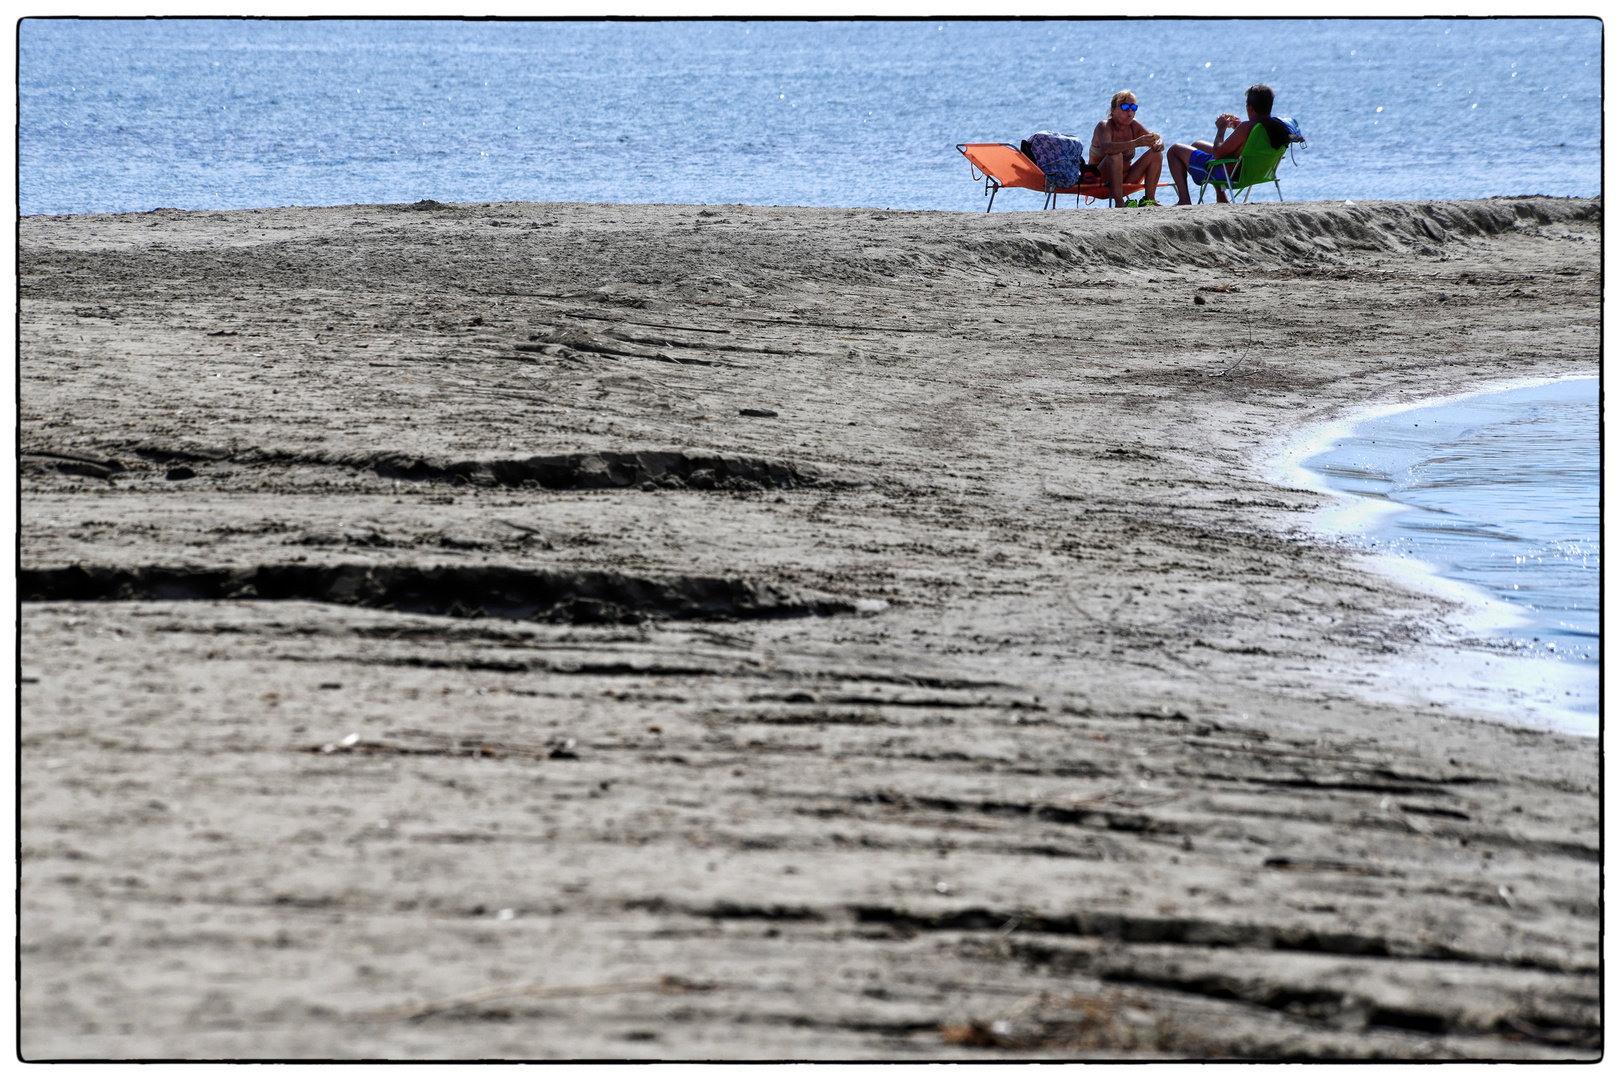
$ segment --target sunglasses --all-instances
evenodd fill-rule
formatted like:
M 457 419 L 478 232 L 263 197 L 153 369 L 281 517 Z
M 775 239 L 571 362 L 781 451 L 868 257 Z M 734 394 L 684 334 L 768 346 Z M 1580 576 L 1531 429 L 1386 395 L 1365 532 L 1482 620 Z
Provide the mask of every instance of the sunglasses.
M 1135 112 L 1138 108 L 1138 104 L 1122 103 L 1117 107 L 1124 111 Z

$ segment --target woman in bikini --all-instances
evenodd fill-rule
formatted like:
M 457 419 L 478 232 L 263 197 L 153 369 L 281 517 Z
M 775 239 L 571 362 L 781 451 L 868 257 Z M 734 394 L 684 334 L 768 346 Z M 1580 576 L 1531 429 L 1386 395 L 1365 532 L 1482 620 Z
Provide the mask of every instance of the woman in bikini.
M 1090 149 L 1090 163 L 1101 170 L 1115 207 L 1124 205 L 1124 184 L 1142 182 L 1145 188 L 1139 205 L 1158 205 L 1155 198 L 1164 157 L 1162 139 L 1139 123 L 1136 118 L 1138 106 L 1136 96 L 1130 90 L 1123 90 L 1112 96 L 1108 118 L 1097 125 L 1093 133 Z M 1138 159 L 1132 160 L 1138 147 L 1149 151 Z

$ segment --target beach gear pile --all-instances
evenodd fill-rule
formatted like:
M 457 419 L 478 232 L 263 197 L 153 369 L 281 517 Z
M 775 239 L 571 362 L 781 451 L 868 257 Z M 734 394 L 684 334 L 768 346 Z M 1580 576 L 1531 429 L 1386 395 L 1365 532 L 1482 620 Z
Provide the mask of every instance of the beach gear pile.
M 1078 184 L 1082 175 L 1100 176 L 1100 172 L 1087 163 L 1084 142 L 1077 137 L 1051 132 L 1035 132 L 1021 147 L 1022 152 L 1036 164 L 1055 188 L 1070 188 Z
M 1288 133 L 1287 143 L 1290 160 L 1297 168 L 1298 163 L 1293 157 L 1293 150 L 1295 145 L 1303 147 L 1307 145 L 1300 126 L 1298 122 L 1292 118 L 1286 117 L 1275 117 L 1286 128 Z

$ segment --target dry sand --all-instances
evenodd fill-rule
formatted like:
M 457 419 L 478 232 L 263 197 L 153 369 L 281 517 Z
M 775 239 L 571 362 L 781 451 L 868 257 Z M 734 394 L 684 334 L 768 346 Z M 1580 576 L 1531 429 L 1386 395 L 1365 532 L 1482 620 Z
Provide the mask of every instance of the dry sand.
M 1449 602 L 1370 575 L 1360 555 L 1309 533 L 1323 497 L 1266 479 L 1279 442 L 1359 406 L 1598 370 L 1600 203 L 1531 198 L 1459 203 L 1330 203 L 989 215 L 744 207 L 440 204 L 31 218 L 21 221 L 21 1047 L 25 1058 L 722 1058 L 1335 1057 L 1593 1059 L 1600 1051 L 1598 761 L 1594 740 L 1514 727 L 1439 701 L 1399 673 L 1466 645 Z

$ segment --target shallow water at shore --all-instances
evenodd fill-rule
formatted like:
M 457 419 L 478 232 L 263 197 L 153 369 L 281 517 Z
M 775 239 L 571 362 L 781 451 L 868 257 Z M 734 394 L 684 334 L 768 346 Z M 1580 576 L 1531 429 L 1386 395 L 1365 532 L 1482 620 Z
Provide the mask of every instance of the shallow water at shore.
M 1600 544 L 1599 497 L 1598 379 L 1585 377 L 1517 387 L 1416 407 L 1369 414 L 1326 430 L 1298 454 L 1299 467 L 1318 478 L 1314 486 L 1353 498 L 1325 513 L 1319 524 L 1324 530 L 1368 545 L 1396 575 L 1417 579 L 1434 576 L 1460 587 L 1453 592 L 1473 605 L 1470 628 L 1510 642 L 1516 655 L 1480 661 L 1470 678 L 1516 691 L 1513 708 L 1568 729 L 1596 731 L 1598 705 Z

